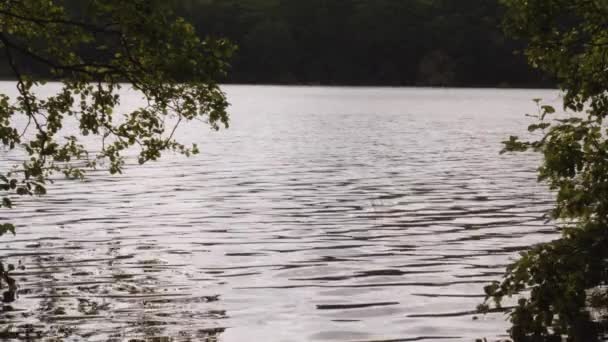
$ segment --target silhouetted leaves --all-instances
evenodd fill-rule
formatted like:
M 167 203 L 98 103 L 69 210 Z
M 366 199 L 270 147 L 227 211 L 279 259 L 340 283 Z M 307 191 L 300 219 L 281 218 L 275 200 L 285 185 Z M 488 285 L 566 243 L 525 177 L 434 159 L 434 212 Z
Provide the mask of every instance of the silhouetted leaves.
M 1 70 L 15 79 L 18 95 L 11 97 L 0 93 L 0 140 L 4 148 L 21 154 L 22 163 L 0 173 L 1 208 L 12 208 L 15 196 L 45 195 L 53 174 L 59 172 L 69 178 L 82 179 L 87 171 L 101 166 L 113 173 L 120 173 L 125 162 L 123 154 L 130 148 L 139 151 L 139 164 L 160 158 L 163 152 L 170 151 L 187 155 L 198 153 L 198 147 L 181 144 L 175 135 L 179 125 L 203 122 L 214 130 L 228 126 L 227 101 L 217 82 L 218 78 L 225 76 L 234 47 L 224 39 L 200 38 L 191 24 L 173 14 L 165 0 L 93 1 L 46 0 L 0 1 L 0 61 L 4 62 Z M 132 110 L 120 109 L 120 90 L 126 83 L 144 98 L 143 106 Z M 0 280 L 10 287 L 3 294 L 3 302 L 15 300 L 16 285 L 7 268 L 0 263 Z M 79 136 L 96 137 L 101 143 L 100 150 L 91 155 L 79 141 Z M 56 93 L 38 97 L 38 91 L 48 79 L 61 82 L 61 87 Z M 63 123 L 69 118 L 76 120 L 78 132 L 71 136 L 62 136 Z M 0 226 L 0 234 L 15 233 L 15 225 L 3 222 Z M 25 127 L 15 125 L 18 121 L 25 123 Z
M 497 0 L 406 0 L 199 0 L 164 0 L 196 27 L 201 34 L 228 38 L 239 46 L 231 73 L 223 80 L 238 83 L 366 84 L 448 86 L 535 86 L 552 84 L 540 78 L 538 72 L 526 65 L 524 56 L 512 53 L 522 45 L 505 38 L 499 27 L 504 11 Z M 87 45 L 82 47 L 85 56 L 125 57 L 124 51 L 115 51 L 115 41 L 108 39 L 99 45 Z M 75 0 L 64 0 L 70 12 L 83 12 L 89 1 Z M 187 68 L 176 67 L 171 70 L 186 79 L 190 77 Z M 27 67 L 41 73 L 46 70 L 33 61 Z M 0 67 L 0 75 L 10 77 L 10 70 Z M 184 57 L 182 65 L 187 66 L 192 62 Z
M 606 49 L 608 4 L 600 1 L 544 0 L 503 0 L 509 9 L 506 22 L 507 30 L 514 35 L 529 40 L 526 55 L 532 65 L 558 78 L 564 94 L 564 113 L 558 113 L 550 105 L 541 105 L 541 99 L 533 99 L 539 107 L 538 122 L 529 126 L 529 131 L 542 133 L 539 139 L 521 142 L 516 136 L 504 142 L 506 151 L 518 152 L 532 149 L 543 155 L 543 162 L 539 169 L 539 180 L 545 182 L 556 194 L 555 205 L 550 216 L 562 226 L 562 237 L 551 242 L 538 245 L 521 255 L 519 259 L 509 267 L 502 282 L 489 284 L 485 289 L 488 301 L 480 309 L 487 310 L 490 301 L 499 306 L 504 297 L 518 296 L 517 306 L 510 314 L 512 324 L 510 335 L 516 341 L 561 341 L 564 336 L 570 341 L 582 342 L 597 341 L 607 322 L 607 305 L 608 261 L 608 132 L 604 121 L 608 113 L 608 61 L 605 57 Z
M 3 223 L 5 224 L 0 224 L 0 236 L 1 236 L 9 232 L 15 235 L 15 228 L 13 224 L 7 223 Z

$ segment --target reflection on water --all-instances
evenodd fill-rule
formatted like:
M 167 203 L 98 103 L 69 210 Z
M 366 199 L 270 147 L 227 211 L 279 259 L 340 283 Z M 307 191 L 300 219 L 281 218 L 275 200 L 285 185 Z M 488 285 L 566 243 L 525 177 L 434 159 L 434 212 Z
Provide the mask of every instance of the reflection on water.
M 22 260 L 26 268 L 15 273 L 21 284 L 19 299 L 1 315 L 2 324 L 19 324 L 21 338 L 41 333 L 95 341 L 140 339 L 167 336 L 177 340 L 210 341 L 467 341 L 486 336 L 490 341 L 502 337 L 507 326 L 502 312 L 479 317 L 473 310 L 482 301 L 484 284 L 499 277 L 510 258 L 531 244 L 555 237 L 553 227 L 546 225 L 541 217 L 551 205 L 551 196 L 535 182 L 535 155 L 499 156 L 500 142 L 505 136 L 526 130 L 524 113 L 534 109 L 530 98 L 557 100 L 556 92 L 535 90 L 466 90 L 264 87 L 226 86 L 232 105 L 232 129 L 217 133 L 199 127 L 180 132 L 185 139 L 200 142 L 202 154 L 188 159 L 169 156 L 158 163 L 131 168 L 122 176 L 110 176 L 102 171 L 91 174 L 85 183 L 58 180 L 43 199 L 27 200 L 6 214 L 21 225 L 17 237 L 2 237 L 2 255 L 13 261 Z M 124 106 L 138 99 L 127 96 Z

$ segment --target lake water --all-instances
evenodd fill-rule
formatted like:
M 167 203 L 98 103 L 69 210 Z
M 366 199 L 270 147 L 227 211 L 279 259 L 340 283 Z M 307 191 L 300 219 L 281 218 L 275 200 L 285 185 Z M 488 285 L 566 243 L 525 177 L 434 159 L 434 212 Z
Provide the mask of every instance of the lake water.
M 171 156 L 142 167 L 128 167 L 124 175 L 112 176 L 100 171 L 90 174 L 86 182 L 60 180 L 49 188 L 49 196 L 25 201 L 1 215 L 19 223 L 18 235 L 0 237 L 1 255 L 13 262 L 21 260 L 26 268 L 16 273 L 22 290 L 12 312 L 1 314 L 2 322 L 75 340 L 105 341 L 168 336 L 177 341 L 469 341 L 486 336 L 491 341 L 506 337 L 507 324 L 503 313 L 480 316 L 473 312 L 483 298 L 483 286 L 501 275 L 508 261 L 529 245 L 554 238 L 554 229 L 541 218 L 551 204 L 551 195 L 534 177 L 539 158 L 533 154 L 499 155 L 500 142 L 508 136 L 525 132 L 530 119 L 523 115 L 536 109 L 532 97 L 559 102 L 556 90 L 488 90 L 226 86 L 233 126 L 217 133 L 203 127 L 193 127 L 179 133 L 188 141 L 198 141 L 202 154 L 190 158 Z M 125 108 L 138 102 L 132 94 L 125 94 Z M 2 83 L 0 88 L 8 92 L 12 84 Z

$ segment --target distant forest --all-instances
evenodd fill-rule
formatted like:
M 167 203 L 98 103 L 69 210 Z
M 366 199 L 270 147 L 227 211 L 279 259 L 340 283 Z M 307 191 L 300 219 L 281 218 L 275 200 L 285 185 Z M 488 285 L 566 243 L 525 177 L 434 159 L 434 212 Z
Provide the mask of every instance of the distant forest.
M 523 45 L 505 38 L 500 27 L 503 10 L 498 0 L 211 0 L 175 0 L 179 12 L 193 22 L 201 33 L 227 37 L 239 46 L 228 81 L 242 83 L 265 83 L 452 86 L 547 86 L 551 83 L 527 66 L 524 56 L 513 53 Z
M 506 87 L 539 87 L 552 85 L 551 81 L 544 78 L 536 71 L 527 66 L 524 55 L 515 53 L 523 44 L 505 38 L 500 27 L 503 10 L 497 0 L 207 0 L 172 0 L 177 13 L 190 21 L 202 35 L 227 37 L 239 47 L 232 64 L 232 71 L 224 83 L 352 85 Z M 11 77 L 7 67 L 3 64 L 0 68 L 0 76 Z M 68 2 L 83 6 L 80 1 L 64 0 Z

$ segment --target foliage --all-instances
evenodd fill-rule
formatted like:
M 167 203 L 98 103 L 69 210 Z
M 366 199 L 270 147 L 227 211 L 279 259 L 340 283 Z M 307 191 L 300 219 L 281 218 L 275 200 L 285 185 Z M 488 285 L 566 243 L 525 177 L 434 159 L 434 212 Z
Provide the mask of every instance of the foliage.
M 472 86 L 510 84 L 540 84 L 538 75 L 527 66 L 523 57 L 511 53 L 517 47 L 516 42 L 505 40 L 500 28 L 501 8 L 497 0 L 470 0 L 464 1 L 442 0 L 336 0 L 174 0 L 183 14 L 190 13 L 190 18 L 201 32 L 226 36 L 239 45 L 229 81 L 251 83 L 363 84 L 447 86 Z M 432 58 L 438 55 L 444 58 Z
M 227 100 L 215 81 L 226 73 L 227 61 L 234 49 L 227 41 L 219 39 L 200 39 L 191 24 L 173 14 L 164 0 L 94 0 L 85 2 L 52 0 L 0 0 L 0 49 L 17 83 L 18 96 L 13 98 L 0 93 L 0 139 L 5 150 L 16 150 L 26 155 L 24 162 L 13 169 L 0 171 L 1 207 L 11 208 L 15 196 L 46 194 L 46 186 L 54 172 L 63 172 L 67 177 L 82 178 L 87 169 L 102 166 L 112 173 L 120 173 L 125 163 L 124 154 L 130 148 L 139 150 L 139 164 L 159 158 L 162 152 L 169 150 L 187 155 L 199 152 L 196 145 L 184 146 L 173 136 L 180 124 L 201 120 L 215 129 L 228 125 Z M 146 105 L 125 113 L 119 110 L 121 87 L 133 87 L 145 100 Z M 40 96 L 36 93 L 44 83 L 39 75 L 63 82 L 59 91 L 49 96 Z M 90 154 L 79 141 L 78 135 L 98 137 L 101 146 L 96 154 Z M 16 232 L 12 223 L 3 223 L 0 227 L 0 234 Z M 67 137 L 63 128 L 68 122 L 75 123 L 79 133 L 71 132 Z M 9 282 L 7 272 L 0 263 L 0 277 Z
M 230 74 L 224 81 L 235 83 L 339 84 L 360 85 L 489 86 L 536 86 L 549 84 L 527 65 L 523 56 L 513 54 L 520 44 L 505 38 L 500 29 L 500 23 L 503 11 L 498 0 L 410 0 L 404 1 L 386 0 L 168 0 L 177 12 L 194 25 L 201 34 L 228 38 L 240 46 L 234 57 Z M 87 1 L 71 0 L 68 7 L 78 8 Z M 96 51 L 84 51 L 94 55 Z
M 538 140 L 520 141 L 516 136 L 505 142 L 505 151 L 520 151 L 533 150 L 542 154 L 543 162 L 539 169 L 539 180 L 547 183 L 557 196 L 551 217 L 562 225 L 560 239 L 534 247 L 508 268 L 504 280 L 486 287 L 487 296 L 499 305 L 504 297 L 520 296 L 516 307 L 511 313 L 512 327 L 509 332 L 515 341 L 560 341 L 563 336 L 570 341 L 595 341 L 604 330 L 606 306 L 608 271 L 608 135 L 605 118 L 608 113 L 608 60 L 606 56 L 608 40 L 606 21 L 608 14 L 608 3 L 604 1 L 566 0 L 503 0 L 508 9 L 505 26 L 509 33 L 528 41 L 526 55 L 532 65 L 556 77 L 564 94 L 563 103 L 565 114 L 556 115 L 554 107 L 539 105 L 538 122 L 530 126 L 529 130 L 543 133 Z

